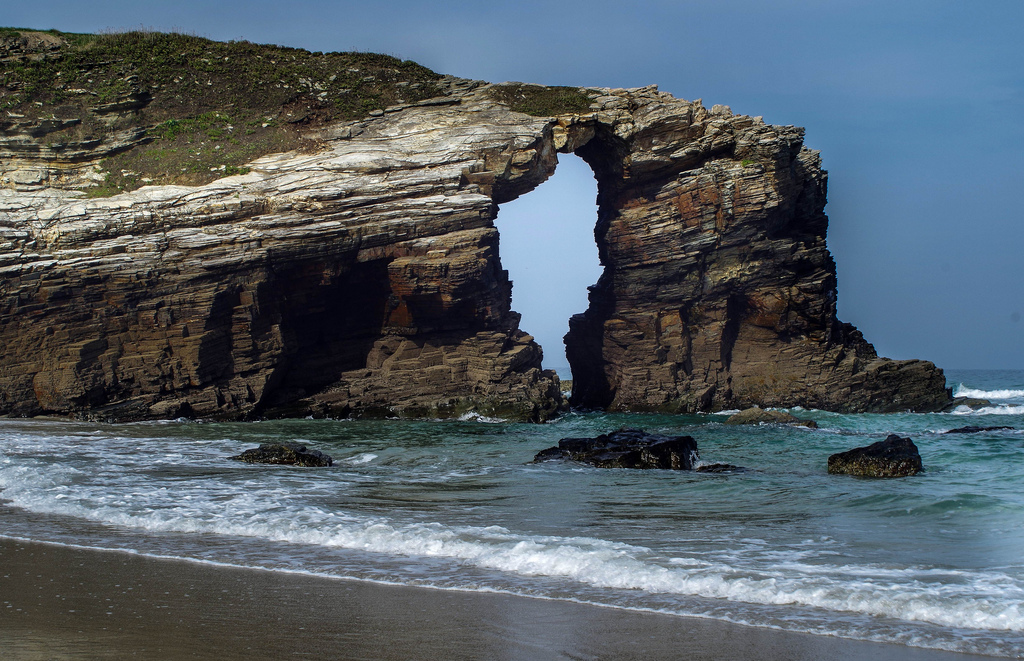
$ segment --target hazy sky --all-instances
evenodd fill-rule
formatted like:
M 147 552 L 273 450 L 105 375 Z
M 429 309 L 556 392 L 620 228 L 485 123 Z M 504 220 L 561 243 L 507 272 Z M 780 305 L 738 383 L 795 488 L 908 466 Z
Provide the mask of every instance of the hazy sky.
M 189 31 L 215 39 L 245 39 L 320 50 L 368 50 L 409 58 L 440 72 L 493 81 L 517 80 L 546 84 L 634 87 L 655 83 L 678 97 L 730 105 L 736 112 L 763 116 L 767 122 L 805 126 L 807 146 L 821 150 L 829 174 L 829 244 L 839 267 L 839 318 L 857 325 L 884 356 L 927 358 L 946 368 L 1024 368 L 1024 276 L 1020 194 L 1024 189 L 1024 1 L 727 0 L 644 2 L 320 2 L 247 0 L 159 3 L 48 0 L 6 3 L 0 21 L 7 25 L 85 32 L 141 26 Z M 498 225 L 535 223 L 555 248 L 549 259 L 517 260 L 512 235 L 503 242 L 503 259 L 517 284 L 513 304 L 523 311 L 532 273 L 548 262 L 552 269 L 540 282 L 566 281 L 571 273 L 593 274 L 596 255 L 585 214 L 593 214 L 593 183 L 569 166 L 538 190 L 512 204 L 519 207 L 535 196 L 550 196 L 550 203 L 521 211 L 503 207 Z M 552 311 L 550 302 L 524 315 L 523 328 L 539 336 L 553 366 L 562 361 L 546 326 L 557 327 L 572 312 L 583 311 L 584 290 L 565 311 Z M 553 231 L 560 223 L 573 230 L 569 234 Z M 515 270 L 525 262 L 531 275 Z

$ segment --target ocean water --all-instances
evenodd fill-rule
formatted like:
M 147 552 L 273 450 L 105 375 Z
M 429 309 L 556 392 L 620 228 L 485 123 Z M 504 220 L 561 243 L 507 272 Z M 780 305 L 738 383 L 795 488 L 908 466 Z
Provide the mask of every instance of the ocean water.
M 1024 657 L 1024 371 L 946 371 L 956 394 L 992 399 L 991 408 L 942 414 L 843 415 L 818 411 L 793 411 L 818 422 L 819 430 L 768 425 L 740 427 L 722 425 L 725 415 L 570 414 L 548 424 L 531 425 L 484 419 L 449 421 L 359 421 L 297 420 L 238 423 L 173 422 L 108 425 L 46 420 L 0 419 L 0 536 L 234 565 L 447 589 L 493 591 L 719 619 L 765 627 L 1015 658 Z M 623 426 L 695 437 L 702 462 L 738 464 L 750 470 L 732 474 L 600 469 L 559 462 L 531 464 L 533 454 L 567 436 L 593 435 Z M 883 439 L 889 432 L 911 437 L 920 448 L 926 471 L 911 478 L 878 481 L 826 474 L 828 455 Z M 335 467 L 320 469 L 248 465 L 226 459 L 252 446 L 275 440 L 299 441 L 334 456 Z M 1008 425 L 1016 429 L 964 435 L 942 433 L 966 425 Z

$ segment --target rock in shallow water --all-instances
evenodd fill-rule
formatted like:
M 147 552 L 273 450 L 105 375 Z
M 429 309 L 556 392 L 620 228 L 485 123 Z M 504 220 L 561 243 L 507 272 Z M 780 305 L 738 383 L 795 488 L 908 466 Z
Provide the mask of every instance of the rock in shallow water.
M 707 464 L 701 465 L 695 468 L 695 472 L 721 474 L 748 472 L 746 468 L 729 464 L 714 463 L 716 464 Z
M 272 444 L 261 444 L 258 448 L 246 450 L 239 455 L 230 457 L 230 459 L 239 460 L 248 463 L 255 463 L 285 465 L 293 465 L 305 467 L 324 467 L 334 465 L 331 457 L 317 450 L 309 450 L 303 445 L 294 443 Z
M 605 468 L 624 468 L 692 470 L 698 457 L 697 444 L 691 436 L 669 436 L 650 434 L 642 430 L 624 428 L 617 431 L 591 438 L 565 438 L 560 440 L 558 446 L 543 450 L 535 456 L 534 461 L 542 461 L 554 459 L 565 459 Z
M 975 410 L 987 407 L 992 405 L 991 401 L 987 399 L 963 397 L 957 397 L 942 409 L 942 412 L 951 412 L 962 406 Z
M 785 411 L 766 410 L 756 406 L 741 411 L 729 417 L 724 424 L 733 425 L 768 423 L 788 424 L 794 426 L 802 426 L 810 428 L 817 428 L 817 423 L 812 420 L 802 420 Z
M 832 455 L 828 459 L 828 474 L 846 474 L 865 477 L 900 477 L 914 475 L 923 470 L 923 464 L 917 447 L 910 438 L 903 438 L 891 433 L 885 440 L 863 447 Z

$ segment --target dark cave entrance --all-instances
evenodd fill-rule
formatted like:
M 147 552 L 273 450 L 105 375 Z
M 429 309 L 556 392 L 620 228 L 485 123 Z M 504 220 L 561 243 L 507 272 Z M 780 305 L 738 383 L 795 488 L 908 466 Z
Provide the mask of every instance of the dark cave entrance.
M 556 171 L 552 177 L 530 192 L 501 206 L 495 222 L 500 234 L 500 260 L 513 282 L 512 309 L 522 314 L 520 328 L 534 336 L 544 351 L 544 368 L 556 370 L 562 378 L 571 378 L 562 338 L 568 330 L 568 318 L 588 308 L 587 288 L 597 282 L 601 272 L 594 232 L 597 216 L 597 183 L 592 168 L 576 155 L 561 153 Z

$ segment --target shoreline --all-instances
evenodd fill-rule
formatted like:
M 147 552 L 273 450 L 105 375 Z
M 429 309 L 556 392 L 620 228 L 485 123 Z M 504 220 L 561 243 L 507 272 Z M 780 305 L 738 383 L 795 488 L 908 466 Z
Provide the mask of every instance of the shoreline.
M 0 538 L 0 646 L 6 659 L 117 659 L 127 657 L 173 659 L 217 657 L 222 660 L 299 656 L 309 659 L 670 659 L 715 660 L 734 659 L 794 660 L 861 659 L 928 661 L 965 661 L 990 657 L 745 626 L 720 621 L 494 593 L 431 589 L 210 564 L 136 554 Z

